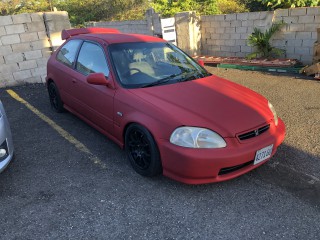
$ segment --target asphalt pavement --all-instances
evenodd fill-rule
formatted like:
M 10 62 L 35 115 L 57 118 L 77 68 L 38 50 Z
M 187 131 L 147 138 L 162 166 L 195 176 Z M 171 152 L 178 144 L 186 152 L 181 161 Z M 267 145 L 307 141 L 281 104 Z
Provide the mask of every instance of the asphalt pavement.
M 24 104 L 11 97 L 5 89 L 0 89 L 0 97 L 5 107 L 11 126 L 15 147 L 15 157 L 7 169 L 0 174 L 0 239 L 173 239 L 320 239 L 320 81 L 293 75 L 275 74 L 225 69 L 208 68 L 211 72 L 246 86 L 264 95 L 270 100 L 287 126 L 287 135 L 285 141 L 276 154 L 270 161 L 254 171 L 230 181 L 219 183 L 195 186 L 179 183 L 162 176 L 151 178 L 145 178 L 135 173 L 122 150 L 110 140 L 82 121 L 68 112 L 59 114 L 51 110 L 46 90 L 43 84 L 28 85 L 10 88 L 40 113 L 52 121 L 47 122 Z M 59 132 L 52 123 L 64 130 L 66 134 Z

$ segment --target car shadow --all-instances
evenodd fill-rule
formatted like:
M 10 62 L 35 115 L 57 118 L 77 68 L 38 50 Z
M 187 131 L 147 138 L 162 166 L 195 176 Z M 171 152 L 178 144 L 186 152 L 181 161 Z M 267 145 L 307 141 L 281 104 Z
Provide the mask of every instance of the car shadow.
M 283 144 L 278 149 L 277 153 L 265 164 L 250 172 L 237 178 L 224 182 L 199 185 L 189 185 L 172 181 L 172 180 L 160 178 L 155 181 L 161 181 L 170 182 L 170 185 L 177 188 L 181 188 L 187 191 L 193 191 L 197 192 L 206 191 L 210 189 L 213 190 L 217 188 L 230 188 L 230 191 L 236 185 L 243 186 L 249 182 L 257 185 L 262 188 L 270 187 L 288 193 L 303 202 L 319 210 L 320 210 L 320 174 L 319 156 L 315 156 L 296 148 Z M 299 161 L 296 161 L 299 158 L 304 161 L 300 161 L 301 165 L 299 165 Z M 311 164 L 308 167 L 303 165 L 307 163 Z M 312 168 L 313 172 L 308 172 Z M 291 162 L 294 157 L 295 161 Z
M 214 193 L 221 190 L 225 194 L 233 191 L 237 188 L 242 189 L 246 188 L 271 189 L 289 194 L 315 208 L 320 209 L 320 172 L 319 155 L 313 155 L 303 150 L 292 147 L 285 143 L 280 146 L 277 152 L 270 161 L 258 168 L 246 174 L 232 180 L 224 182 L 201 185 L 188 185 L 174 181 L 162 176 L 151 178 L 142 177 L 135 173 L 125 155 L 124 151 L 120 149 L 117 145 L 100 133 L 73 115 L 67 112 L 62 114 L 58 114 L 51 110 L 45 87 L 41 85 L 29 85 L 25 86 L 15 87 L 14 90 L 38 109 L 45 114 L 88 147 L 92 153 L 106 163 L 113 178 L 131 185 L 141 185 L 164 189 L 166 191 L 173 191 L 177 194 L 187 195 L 191 193 L 194 194 L 205 194 L 208 192 Z M 19 132 L 29 128 L 28 121 L 25 122 L 26 128 L 22 129 L 21 123 L 18 117 L 22 114 L 33 114 L 27 110 L 23 110 L 23 107 L 5 93 L 5 89 L 1 89 L 2 100 L 6 102 L 7 106 L 7 112 L 11 122 L 13 132 L 18 140 Z M 13 171 L 16 164 L 22 162 L 19 160 L 12 163 L 8 171 L 3 174 L 8 174 Z M 43 128 L 47 130 L 47 125 L 44 124 Z M 84 167 L 89 163 L 83 162 Z M 13 111 L 18 108 L 21 111 Z M 46 132 L 40 132 L 46 136 Z M 70 161 L 74 160 L 71 155 Z M 16 148 L 19 149 L 18 143 Z

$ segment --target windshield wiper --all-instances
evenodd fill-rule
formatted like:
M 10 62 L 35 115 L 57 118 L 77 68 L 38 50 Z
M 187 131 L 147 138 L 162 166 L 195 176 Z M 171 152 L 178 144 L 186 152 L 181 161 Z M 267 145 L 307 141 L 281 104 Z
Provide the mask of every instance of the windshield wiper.
M 179 81 L 179 82 L 183 82 L 192 80 L 197 79 L 197 77 L 193 75 L 189 76 L 180 80 Z
M 173 74 L 169 76 L 164 78 L 151 83 L 147 83 L 147 84 L 141 86 L 141 88 L 149 87 L 153 86 L 160 85 L 169 81 L 173 78 L 174 78 L 182 74 L 183 73 L 178 73 L 180 74 Z
M 200 78 L 206 77 L 205 76 L 205 75 L 201 73 L 196 74 L 194 74 L 198 72 L 194 71 L 189 73 L 191 73 L 191 75 L 187 76 L 186 77 L 179 80 L 179 82 L 183 82 L 193 80 Z

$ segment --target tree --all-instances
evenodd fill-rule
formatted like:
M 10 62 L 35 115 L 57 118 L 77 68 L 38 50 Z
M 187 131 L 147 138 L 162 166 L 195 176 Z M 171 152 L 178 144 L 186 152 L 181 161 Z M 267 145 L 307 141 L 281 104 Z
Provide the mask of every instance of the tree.
M 152 7 L 164 17 L 170 17 L 175 15 L 176 13 L 186 11 L 195 11 L 200 15 L 205 15 L 222 14 L 248 11 L 245 4 L 240 1 L 250 1 L 248 0 L 116 0 L 118 1 L 111 0 L 2 0 L 0 3 L 0 11 L 1 15 L 9 15 L 27 12 L 39 12 L 52 10 L 52 7 L 56 7 L 59 10 L 67 11 L 69 13 L 70 21 L 73 26 L 83 26 L 85 22 L 94 21 L 131 20 L 144 19 L 146 10 L 150 7 Z
M 198 2 L 193 0 L 175 0 L 177 1 L 171 0 L 153 0 L 150 4 L 155 10 L 156 12 L 160 13 L 162 17 L 171 17 L 175 15 L 176 13 L 186 11 L 197 11 L 200 7 Z
M 0 11 L 1 15 L 9 15 L 22 13 L 31 12 L 35 12 L 48 11 L 52 10 L 51 0 L 6 0 L 0 2 Z
M 228 14 L 239 12 L 246 12 L 248 11 L 244 4 L 241 3 L 237 1 L 223 0 L 218 0 L 217 3 L 217 5 L 219 13 Z
M 244 4 L 241 3 L 240 0 L 153 0 L 151 2 L 151 6 L 164 17 L 173 17 L 176 13 L 186 11 L 196 11 L 198 15 L 203 15 L 224 14 L 238 12 L 243 12 L 248 11 Z
M 72 25 L 77 26 L 82 26 L 85 22 L 89 21 L 112 20 L 118 20 L 143 19 L 146 11 L 149 6 L 148 0 L 116 0 L 118 1 L 110 0 L 2 0 L 0 3 L 0 15 L 9 15 L 30 12 L 34 12 L 51 11 L 53 6 L 59 10 L 68 11 Z
M 67 11 L 69 14 L 71 22 L 73 26 L 83 26 L 85 22 L 94 21 L 98 21 L 125 20 L 140 19 L 144 19 L 146 10 L 148 9 L 148 0 L 120 0 L 116 1 L 112 0 L 65 0 L 58 2 L 55 6 L 60 10 Z
M 240 3 L 244 5 L 245 5 L 246 9 L 250 10 L 249 11 L 249 12 L 266 11 L 268 10 L 267 6 L 266 6 L 260 1 L 244 0 L 239 0 Z
M 320 5 L 320 1 L 318 0 L 259 0 L 262 4 L 271 9 L 284 8 L 288 8 L 303 7 L 318 6 Z

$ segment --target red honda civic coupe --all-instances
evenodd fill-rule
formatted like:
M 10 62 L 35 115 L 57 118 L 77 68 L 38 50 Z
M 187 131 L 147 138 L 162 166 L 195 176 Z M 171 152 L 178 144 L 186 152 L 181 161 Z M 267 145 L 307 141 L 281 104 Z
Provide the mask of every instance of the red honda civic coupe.
M 142 35 L 121 33 L 115 29 L 93 28 L 62 30 L 62 39 L 67 41 L 52 54 L 48 62 L 46 81 L 51 105 L 55 111 L 62 112 L 65 108 L 113 140 L 125 150 L 134 170 L 144 176 L 152 176 L 163 173 L 167 177 L 189 184 L 202 184 L 232 179 L 260 166 L 271 158 L 285 138 L 285 126 L 282 120 L 278 117 L 274 108 L 266 98 L 249 89 L 208 73 L 205 69 L 177 47 L 160 38 Z

